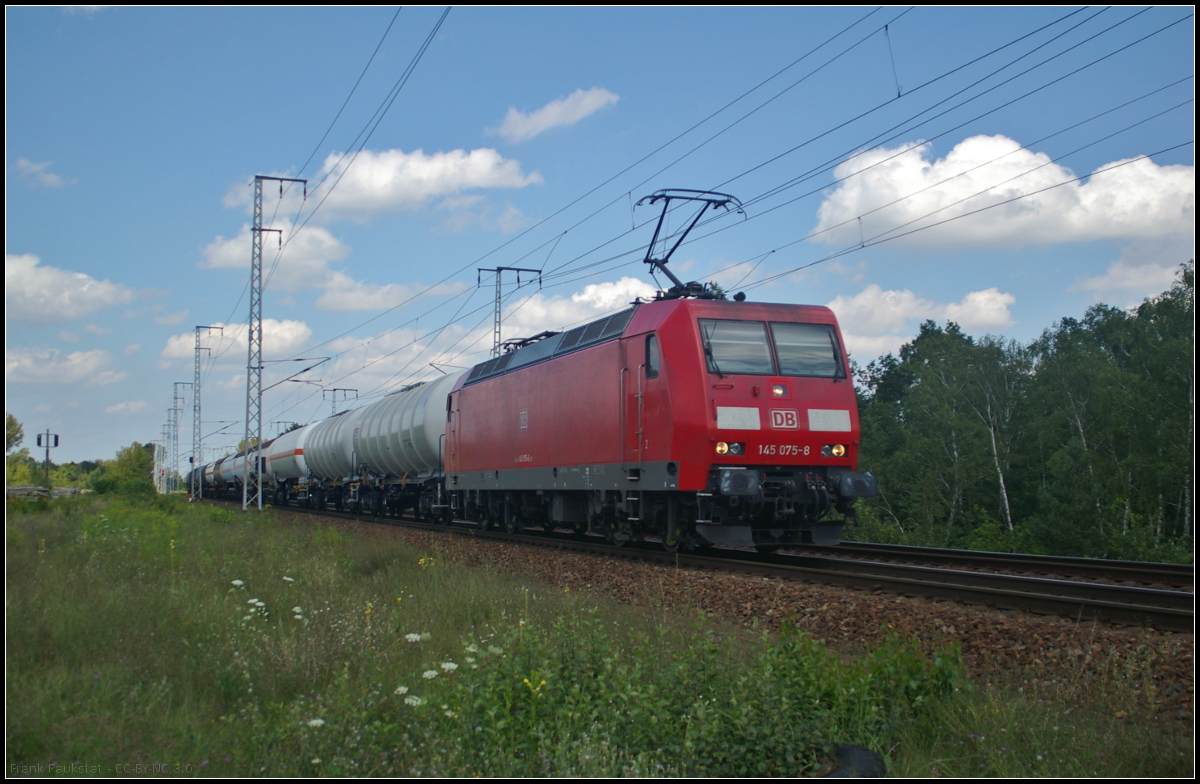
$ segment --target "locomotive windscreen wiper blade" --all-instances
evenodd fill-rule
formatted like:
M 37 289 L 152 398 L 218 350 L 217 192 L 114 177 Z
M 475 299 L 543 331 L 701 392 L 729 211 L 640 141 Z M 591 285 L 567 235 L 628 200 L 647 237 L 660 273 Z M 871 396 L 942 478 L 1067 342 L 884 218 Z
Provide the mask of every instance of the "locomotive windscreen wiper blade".
M 724 376 L 720 369 L 711 346 L 711 341 L 712 333 L 708 332 L 706 328 L 702 327 L 704 339 L 703 343 L 705 355 L 718 375 L 720 379 L 724 380 Z

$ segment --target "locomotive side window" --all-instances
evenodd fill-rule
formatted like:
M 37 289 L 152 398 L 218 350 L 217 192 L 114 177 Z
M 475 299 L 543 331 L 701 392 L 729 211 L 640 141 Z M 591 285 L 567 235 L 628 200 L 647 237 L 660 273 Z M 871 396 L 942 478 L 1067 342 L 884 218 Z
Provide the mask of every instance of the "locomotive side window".
M 660 363 L 660 355 L 656 335 L 651 334 L 646 337 L 646 378 L 655 378 L 659 375 Z
M 771 375 L 776 373 L 764 323 L 756 322 L 700 319 L 699 323 L 709 372 L 723 374 Z
M 834 330 L 832 326 L 820 324 L 771 323 L 771 330 L 779 364 L 780 374 L 794 376 L 812 376 L 830 378 L 844 378 L 844 366 Z

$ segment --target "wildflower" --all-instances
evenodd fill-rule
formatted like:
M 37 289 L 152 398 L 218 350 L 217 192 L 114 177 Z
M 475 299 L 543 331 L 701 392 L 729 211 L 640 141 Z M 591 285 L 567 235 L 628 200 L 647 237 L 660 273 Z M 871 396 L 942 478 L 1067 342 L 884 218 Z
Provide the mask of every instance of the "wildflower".
M 479 651 L 478 646 L 472 643 L 465 646 L 465 651 L 469 653 L 475 653 Z
M 241 579 L 236 579 L 230 582 L 236 588 L 242 588 L 245 584 Z
M 322 760 L 318 757 L 316 757 L 311 760 L 312 764 L 316 765 L 321 764 Z
M 314 728 L 318 728 L 324 726 L 325 722 L 322 718 L 313 718 L 306 722 L 308 727 Z
M 297 620 L 304 620 L 304 618 L 302 614 L 296 614 L 292 617 Z
M 405 635 L 405 640 L 411 643 L 416 643 L 421 641 L 421 635 L 417 633 L 409 633 Z
M 251 598 L 253 599 L 249 599 L 247 603 L 253 605 L 258 604 L 259 600 L 256 598 Z
M 423 700 L 419 697 L 414 695 L 406 697 L 404 701 L 407 705 L 415 707 L 423 704 Z
M 288 576 L 283 576 L 283 581 L 291 583 L 291 582 L 295 582 L 294 578 L 292 578 Z
M 296 606 L 292 608 L 292 612 L 296 614 L 298 614 L 302 613 L 302 609 L 300 606 Z
M 397 695 L 405 695 L 408 691 L 408 687 L 401 685 L 393 692 Z
M 436 670 L 427 670 L 423 672 L 423 678 L 431 680 L 435 678 L 439 675 Z
M 498 647 L 493 645 L 488 645 L 488 651 L 494 655 L 498 655 L 503 653 L 502 649 Z
M 452 672 L 456 670 L 459 666 L 457 663 L 450 661 L 444 662 L 441 665 L 442 670 L 448 672 Z

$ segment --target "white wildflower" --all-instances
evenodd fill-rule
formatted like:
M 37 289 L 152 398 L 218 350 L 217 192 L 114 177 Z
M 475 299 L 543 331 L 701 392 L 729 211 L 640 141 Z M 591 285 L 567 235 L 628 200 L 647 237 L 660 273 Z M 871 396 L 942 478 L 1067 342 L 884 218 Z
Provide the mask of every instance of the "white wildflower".
M 292 608 L 292 612 L 296 614 L 298 614 L 302 613 L 302 609 L 300 606 L 296 606 Z
M 417 633 L 409 633 L 405 635 L 405 640 L 411 643 L 416 643 L 421 641 L 421 635 Z
M 409 696 L 405 698 L 404 702 L 408 705 L 416 707 L 422 705 L 423 701 L 420 697 L 416 696 Z
M 427 670 L 423 672 L 423 678 L 428 679 L 432 679 L 437 678 L 438 674 L 436 670 Z
M 318 757 L 316 757 L 310 762 L 315 765 L 321 764 L 322 760 Z
M 493 645 L 489 645 L 488 650 L 491 654 L 496 655 L 502 654 L 503 650 L 498 647 Z
M 247 601 L 247 603 L 253 605 L 258 603 L 260 601 L 256 598 L 252 598 Z
M 401 685 L 393 692 L 397 695 L 404 695 L 409 691 L 408 687 Z
M 245 585 L 244 580 L 236 579 L 230 582 L 235 588 L 239 588 Z
M 286 582 L 294 582 L 296 581 L 292 578 L 288 576 L 283 576 L 284 577 L 282 579 Z
M 477 645 L 472 642 L 465 647 L 465 651 L 469 653 L 476 653 L 480 650 Z
M 308 727 L 314 728 L 318 728 L 324 726 L 325 722 L 322 718 L 313 718 L 306 722 Z
M 442 670 L 448 672 L 452 672 L 456 670 L 459 666 L 457 663 L 450 661 L 444 662 L 441 665 Z
M 300 614 L 296 614 L 292 617 L 297 620 L 304 620 L 304 616 Z

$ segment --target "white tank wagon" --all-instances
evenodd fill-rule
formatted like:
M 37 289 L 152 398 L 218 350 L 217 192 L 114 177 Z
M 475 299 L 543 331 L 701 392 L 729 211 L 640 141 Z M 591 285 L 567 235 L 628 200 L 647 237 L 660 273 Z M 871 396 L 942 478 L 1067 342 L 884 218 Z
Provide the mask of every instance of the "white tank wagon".
M 312 476 L 328 481 L 348 479 L 355 475 L 360 461 L 356 459 L 354 444 L 354 432 L 359 419 L 369 407 L 342 412 L 331 418 L 305 428 L 310 431 L 306 438 L 305 458 L 308 470 Z
M 286 505 L 289 496 L 304 501 L 308 496 L 308 470 L 305 452 L 307 438 L 311 433 L 314 426 L 305 426 L 285 433 L 265 445 L 263 450 L 264 480 L 264 492 L 270 495 L 274 504 Z
M 391 394 L 364 409 L 354 433 L 354 449 L 360 462 L 372 473 L 391 478 L 411 481 L 428 479 L 441 474 L 442 467 L 446 424 L 446 400 L 462 374 L 445 377 Z
M 217 486 L 226 487 L 241 483 L 244 477 L 244 456 L 240 454 L 227 456 L 216 462 L 214 466 L 215 482 Z
M 268 473 L 275 478 L 275 503 L 282 506 L 292 500 L 304 506 L 345 508 L 376 513 L 398 513 L 406 509 L 428 514 L 440 500 L 436 490 L 442 471 L 448 396 L 462 374 L 408 387 L 361 408 L 344 412 L 324 421 L 288 433 L 276 439 L 268 453 Z
M 310 425 L 290 431 L 278 437 L 264 449 L 266 472 L 277 479 L 286 479 L 293 480 L 308 477 L 308 469 L 305 454 L 307 439 L 314 426 Z

